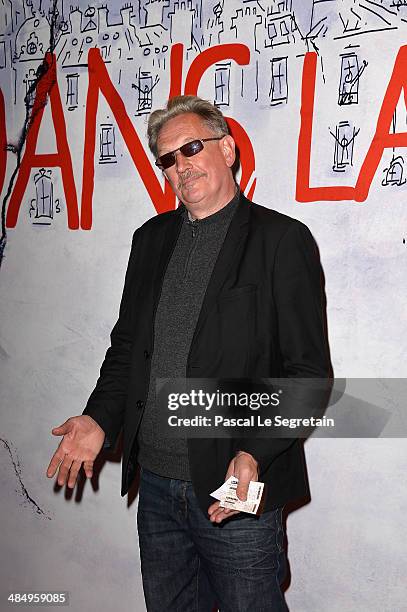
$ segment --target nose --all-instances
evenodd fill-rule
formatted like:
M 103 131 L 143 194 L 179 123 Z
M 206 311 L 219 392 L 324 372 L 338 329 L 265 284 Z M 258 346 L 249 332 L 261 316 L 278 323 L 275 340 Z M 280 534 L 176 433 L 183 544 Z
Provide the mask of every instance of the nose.
M 175 164 L 178 175 L 179 174 L 183 173 L 185 170 L 189 169 L 192 165 L 189 157 L 184 156 L 181 152 L 182 151 L 177 151 L 175 154 Z

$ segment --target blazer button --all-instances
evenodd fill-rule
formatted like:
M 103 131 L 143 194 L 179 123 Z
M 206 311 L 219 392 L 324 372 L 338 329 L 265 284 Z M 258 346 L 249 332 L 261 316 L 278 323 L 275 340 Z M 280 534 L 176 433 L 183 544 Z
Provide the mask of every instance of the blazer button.
M 144 405 L 144 402 L 140 400 L 137 400 L 136 404 L 137 408 L 141 409 Z
M 148 351 L 146 350 L 144 350 L 144 356 L 146 360 L 148 359 L 150 355 Z

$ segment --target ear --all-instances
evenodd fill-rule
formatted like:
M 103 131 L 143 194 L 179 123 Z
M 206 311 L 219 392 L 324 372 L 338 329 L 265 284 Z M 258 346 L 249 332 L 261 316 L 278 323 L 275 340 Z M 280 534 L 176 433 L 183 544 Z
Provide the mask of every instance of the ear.
M 227 166 L 232 167 L 236 159 L 235 142 L 231 135 L 227 135 L 220 141 L 220 145 L 221 149 L 223 155 Z

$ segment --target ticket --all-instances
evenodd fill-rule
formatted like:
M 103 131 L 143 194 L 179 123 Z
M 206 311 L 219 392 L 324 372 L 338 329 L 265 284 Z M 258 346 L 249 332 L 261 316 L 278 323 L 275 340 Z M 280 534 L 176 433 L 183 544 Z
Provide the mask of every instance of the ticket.
M 238 481 L 236 477 L 232 476 L 213 492 L 210 495 L 220 501 L 220 506 L 224 508 L 228 508 L 253 514 L 256 514 L 259 508 L 262 498 L 264 487 L 264 483 L 255 481 L 250 481 L 248 491 L 247 499 L 243 502 L 237 497 L 236 492 Z

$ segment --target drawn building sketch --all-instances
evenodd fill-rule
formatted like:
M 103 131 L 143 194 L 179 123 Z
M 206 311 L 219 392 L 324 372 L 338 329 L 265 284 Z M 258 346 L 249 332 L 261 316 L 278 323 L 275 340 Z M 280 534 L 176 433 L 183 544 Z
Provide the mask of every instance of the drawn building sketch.
M 224 22 L 222 18 L 224 4 L 225 0 L 221 0 L 221 1 L 212 6 L 205 24 L 205 31 L 202 32 L 199 44 L 201 48 L 209 47 L 221 43 L 222 34 L 224 33 Z
M 26 61 L 30 59 L 36 59 L 41 61 L 44 55 L 46 47 L 44 45 L 39 39 L 35 31 L 31 31 L 29 35 L 27 40 L 21 43 L 21 45 L 16 44 L 16 59 L 19 59 L 21 61 Z M 38 28 L 40 20 L 34 18 L 33 27 Z M 20 32 L 18 33 L 17 40 L 19 36 L 21 40 L 24 33 L 25 28 L 22 27 Z
M 291 9 L 291 3 L 287 0 L 284 2 L 280 2 L 277 6 L 279 11 L 267 11 L 267 14 L 264 20 L 264 26 L 263 30 L 264 34 L 263 45 L 265 47 L 275 47 L 281 45 L 289 44 L 290 42 L 295 43 L 296 38 L 294 34 L 297 29 L 295 21 L 294 15 Z M 259 24 L 256 27 L 256 33 L 258 28 Z

